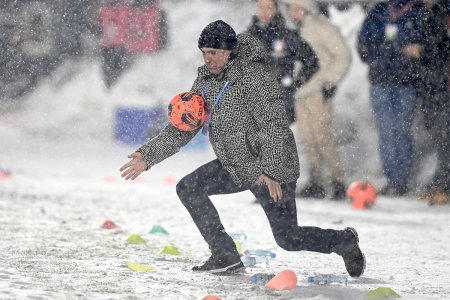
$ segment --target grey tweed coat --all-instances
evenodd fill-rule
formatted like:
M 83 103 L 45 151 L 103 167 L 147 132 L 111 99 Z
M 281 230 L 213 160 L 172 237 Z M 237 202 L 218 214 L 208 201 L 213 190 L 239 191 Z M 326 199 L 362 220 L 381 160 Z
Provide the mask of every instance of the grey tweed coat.
M 299 163 L 297 150 L 293 134 L 289 127 L 285 110 L 274 73 L 264 61 L 265 54 L 264 46 L 256 39 L 247 34 L 238 35 L 239 49 L 237 56 L 228 62 L 221 74 L 215 75 L 210 72 L 205 65 L 198 68 L 198 75 L 190 91 L 205 95 L 207 106 L 207 110 L 212 112 L 209 128 L 209 139 L 216 155 L 236 183 L 241 186 L 252 186 L 260 175 L 264 174 L 281 183 L 295 182 L 299 176 Z M 180 131 L 169 124 L 159 135 L 148 141 L 136 151 L 142 154 L 149 168 L 177 152 L 195 136 L 199 130 L 188 132 Z M 227 80 L 228 84 L 217 106 L 213 103 Z

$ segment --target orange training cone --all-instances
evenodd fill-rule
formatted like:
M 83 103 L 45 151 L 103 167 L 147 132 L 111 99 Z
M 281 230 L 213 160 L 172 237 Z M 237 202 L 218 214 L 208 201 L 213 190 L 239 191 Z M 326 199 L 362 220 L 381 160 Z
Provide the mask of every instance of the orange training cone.
M 203 300 L 221 300 L 218 296 L 214 295 L 207 295 L 202 298 L 200 299 Z
M 284 270 L 275 275 L 271 280 L 267 282 L 266 287 L 277 291 L 286 290 L 290 290 L 296 287 L 297 283 L 297 277 L 295 273 L 293 271 L 289 270 Z

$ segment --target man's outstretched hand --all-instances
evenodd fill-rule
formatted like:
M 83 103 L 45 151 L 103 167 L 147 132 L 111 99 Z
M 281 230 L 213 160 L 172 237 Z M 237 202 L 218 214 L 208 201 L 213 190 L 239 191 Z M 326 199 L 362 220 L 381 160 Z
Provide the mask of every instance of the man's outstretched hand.
M 122 171 L 121 177 L 123 177 L 127 180 L 129 179 L 133 180 L 137 178 L 143 171 L 147 170 L 147 164 L 144 159 L 141 153 L 139 152 L 135 152 L 127 156 L 132 159 L 131 160 L 120 168 L 121 173 Z

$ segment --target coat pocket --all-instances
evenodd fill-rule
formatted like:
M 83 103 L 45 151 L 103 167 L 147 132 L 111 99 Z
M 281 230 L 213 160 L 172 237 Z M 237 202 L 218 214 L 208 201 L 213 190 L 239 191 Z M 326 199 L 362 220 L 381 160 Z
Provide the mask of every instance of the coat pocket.
M 259 133 L 251 132 L 253 133 L 246 132 L 245 136 L 246 140 L 246 144 L 251 155 L 256 158 L 260 158 L 261 150 L 261 145 Z

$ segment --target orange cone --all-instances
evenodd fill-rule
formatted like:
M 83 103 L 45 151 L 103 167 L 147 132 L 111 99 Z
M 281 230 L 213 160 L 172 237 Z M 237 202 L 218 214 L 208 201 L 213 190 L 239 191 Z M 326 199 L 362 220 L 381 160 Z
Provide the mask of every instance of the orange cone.
M 296 287 L 297 283 L 297 277 L 295 273 L 293 271 L 289 270 L 285 270 L 280 272 L 269 281 L 267 282 L 266 287 L 277 291 L 286 290 L 290 290 Z
M 202 298 L 200 299 L 203 300 L 221 300 L 218 296 L 214 295 L 207 295 Z

